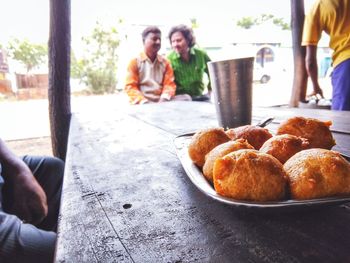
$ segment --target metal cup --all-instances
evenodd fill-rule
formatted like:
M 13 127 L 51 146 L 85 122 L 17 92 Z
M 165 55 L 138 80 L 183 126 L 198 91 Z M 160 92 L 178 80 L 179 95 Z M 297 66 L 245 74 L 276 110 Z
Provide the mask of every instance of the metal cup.
M 244 125 L 251 124 L 252 112 L 252 92 L 253 70 L 253 65 L 254 57 L 248 57 L 246 58 L 232 59 L 228 60 L 208 62 L 209 73 L 211 84 L 214 96 L 214 100 L 219 126 L 226 128 L 232 128 Z

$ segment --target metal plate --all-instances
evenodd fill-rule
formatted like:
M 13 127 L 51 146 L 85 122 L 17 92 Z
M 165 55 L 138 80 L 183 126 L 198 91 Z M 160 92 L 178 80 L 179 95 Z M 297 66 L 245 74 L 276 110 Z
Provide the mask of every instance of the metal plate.
M 187 175 L 194 185 L 201 191 L 208 196 L 220 202 L 237 207 L 254 208 L 274 209 L 278 208 L 282 209 L 283 208 L 290 210 L 299 209 L 306 209 L 319 207 L 324 206 L 331 206 L 338 205 L 350 202 L 350 196 L 344 197 L 333 197 L 317 199 L 305 200 L 288 200 L 280 201 L 258 202 L 238 200 L 221 196 L 217 194 L 213 187 L 211 183 L 209 183 L 203 175 L 200 169 L 193 163 L 188 154 L 188 146 L 194 133 L 189 133 L 178 136 L 174 139 L 174 143 L 176 150 L 177 155 L 180 160 L 185 171 Z

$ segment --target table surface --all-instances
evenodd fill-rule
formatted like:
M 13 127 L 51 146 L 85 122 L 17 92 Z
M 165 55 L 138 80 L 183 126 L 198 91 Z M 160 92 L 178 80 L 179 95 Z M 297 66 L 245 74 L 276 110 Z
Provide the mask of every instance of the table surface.
M 190 181 L 176 155 L 173 140 L 178 135 L 217 125 L 214 105 L 206 102 L 170 102 L 166 103 L 123 107 L 108 106 L 72 116 L 59 225 L 56 258 L 56 262 L 350 262 L 350 211 L 347 205 L 329 207 L 313 211 L 283 211 L 277 210 L 266 212 L 262 209 L 239 209 L 211 199 L 198 190 Z M 335 112 L 327 110 L 317 110 L 290 108 L 260 108 L 253 111 L 253 125 L 265 117 L 275 116 L 275 121 L 266 127 L 273 132 L 280 122 L 292 116 L 303 116 L 333 121 L 332 130 L 338 145 L 332 148 L 350 156 L 350 112 Z

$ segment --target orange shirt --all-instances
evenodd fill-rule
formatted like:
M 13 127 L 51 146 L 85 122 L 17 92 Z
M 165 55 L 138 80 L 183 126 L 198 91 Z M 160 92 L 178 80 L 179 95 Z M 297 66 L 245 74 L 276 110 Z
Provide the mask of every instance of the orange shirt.
M 125 88 L 125 90 L 129 98 L 131 104 L 141 104 L 149 101 L 158 102 L 160 98 L 163 98 L 169 100 L 175 95 L 176 87 L 174 80 L 173 70 L 168 60 L 158 54 L 153 63 L 143 51 L 138 57 L 131 60 L 128 67 Z

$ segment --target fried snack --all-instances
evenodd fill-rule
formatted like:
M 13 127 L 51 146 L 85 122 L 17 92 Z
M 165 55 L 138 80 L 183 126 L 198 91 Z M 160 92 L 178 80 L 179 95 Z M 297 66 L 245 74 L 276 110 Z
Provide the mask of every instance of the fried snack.
M 350 194 L 350 164 L 337 152 L 324 149 L 315 148 L 313 149 L 303 150 L 293 156 L 284 164 L 284 168 L 287 174 L 289 180 L 291 196 L 294 199 L 302 200 L 334 196 L 346 195 Z
M 243 149 L 228 154 L 221 158 L 217 159 L 214 165 L 213 174 L 214 187 L 218 194 L 240 200 L 263 201 L 269 201 L 280 200 L 285 198 L 287 182 L 286 175 L 282 165 L 277 159 L 270 155 L 255 150 L 247 149 Z
M 211 182 L 213 182 L 213 170 L 214 164 L 216 160 L 217 159 L 224 156 L 229 153 L 240 149 L 255 149 L 244 139 L 238 139 L 234 141 L 229 141 L 225 143 L 218 145 L 207 154 L 205 159 L 205 163 L 203 167 L 203 173 L 206 178 Z
M 202 167 L 205 162 L 205 158 L 206 154 L 210 152 L 215 147 L 230 140 L 230 139 L 226 134 L 223 128 L 211 128 L 202 130 L 194 134 L 190 143 L 188 147 L 188 152 L 191 159 L 197 166 Z
M 226 131 L 226 134 L 233 140 L 240 139 L 238 138 L 246 139 L 250 145 L 251 144 L 256 150 L 259 150 L 265 141 L 272 137 L 272 135 L 266 128 L 258 127 L 260 126 L 248 125 L 244 125 L 246 126 L 242 126 L 235 128 L 230 129 Z
M 287 120 L 280 125 L 277 131 L 277 135 L 284 134 L 289 134 L 308 139 L 310 144 L 308 148 L 317 148 L 330 149 L 336 144 L 329 127 L 333 124 L 329 121 L 324 122 L 316 119 L 310 118 L 298 117 L 294 117 Z
M 298 152 L 305 149 L 309 148 L 309 143 L 307 139 L 288 134 L 283 134 L 281 135 L 277 135 L 269 139 L 264 143 L 260 149 L 260 152 L 266 153 L 271 155 L 276 158 L 283 164 L 291 157 Z

